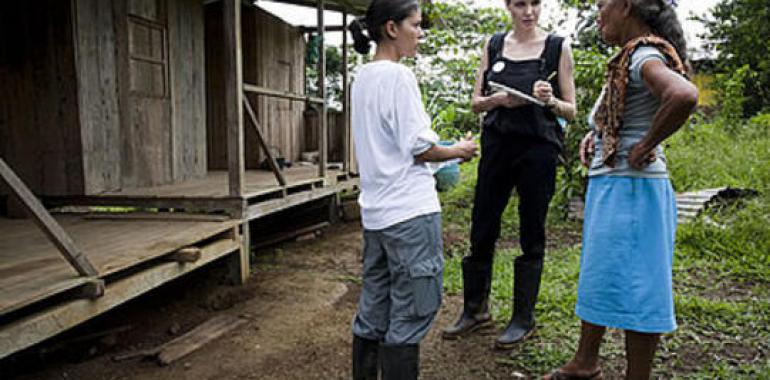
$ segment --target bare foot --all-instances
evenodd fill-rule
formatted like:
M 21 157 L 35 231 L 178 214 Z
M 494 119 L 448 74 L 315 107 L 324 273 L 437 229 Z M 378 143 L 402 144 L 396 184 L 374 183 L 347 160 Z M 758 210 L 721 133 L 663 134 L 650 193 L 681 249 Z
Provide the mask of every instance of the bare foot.
M 603 378 L 601 369 L 597 366 L 593 368 L 583 368 L 573 361 L 572 361 L 551 373 L 542 377 L 543 380 L 598 380 Z

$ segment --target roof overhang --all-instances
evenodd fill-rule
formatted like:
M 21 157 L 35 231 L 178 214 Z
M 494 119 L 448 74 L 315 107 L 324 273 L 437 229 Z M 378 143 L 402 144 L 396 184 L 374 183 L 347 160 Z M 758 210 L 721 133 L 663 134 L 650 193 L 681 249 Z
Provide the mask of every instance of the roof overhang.
M 324 0 L 324 9 L 329 10 L 343 12 L 347 12 L 351 14 L 360 15 L 365 13 L 370 2 L 370 0 Z M 318 7 L 319 0 L 269 0 L 271 1 L 283 3 L 313 7 Z M 264 1 L 266 0 L 259 0 Z

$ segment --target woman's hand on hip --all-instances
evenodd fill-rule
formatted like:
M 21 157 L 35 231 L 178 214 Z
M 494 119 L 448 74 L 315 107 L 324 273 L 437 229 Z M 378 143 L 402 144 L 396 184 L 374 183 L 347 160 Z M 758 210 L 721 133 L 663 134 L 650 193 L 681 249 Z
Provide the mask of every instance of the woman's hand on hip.
M 654 149 L 647 148 L 641 144 L 637 143 L 632 148 L 629 154 L 629 165 L 634 169 L 640 170 L 644 168 L 653 162 L 658 158 Z
M 590 160 L 591 160 L 595 150 L 595 143 L 594 139 L 595 135 L 593 131 L 589 131 L 584 137 L 581 141 L 579 148 L 579 152 L 581 163 L 586 167 L 590 167 Z

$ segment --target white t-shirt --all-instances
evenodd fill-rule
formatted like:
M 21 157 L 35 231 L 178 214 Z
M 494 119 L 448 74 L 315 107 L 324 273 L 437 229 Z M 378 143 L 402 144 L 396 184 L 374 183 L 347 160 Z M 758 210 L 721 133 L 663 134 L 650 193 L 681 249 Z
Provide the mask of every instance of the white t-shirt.
M 422 153 L 438 142 L 438 136 L 431 128 L 431 121 L 424 109 L 417 81 L 413 73 L 406 66 L 390 61 L 381 60 L 366 64 L 359 69 L 352 87 L 351 106 L 352 130 L 360 173 L 361 191 L 359 200 L 364 228 L 368 230 L 380 230 L 415 217 L 441 211 L 432 173 L 426 164 L 417 162 L 414 157 Z

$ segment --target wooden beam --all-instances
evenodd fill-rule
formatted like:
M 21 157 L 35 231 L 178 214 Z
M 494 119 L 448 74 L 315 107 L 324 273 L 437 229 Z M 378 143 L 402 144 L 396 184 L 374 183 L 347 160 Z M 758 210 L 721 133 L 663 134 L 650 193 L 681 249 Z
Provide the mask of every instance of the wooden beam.
M 78 293 L 80 297 L 88 299 L 96 299 L 104 295 L 105 288 L 105 284 L 104 280 L 96 278 L 91 278 L 80 287 Z
M 233 240 L 229 238 L 216 241 L 202 248 L 202 257 L 198 262 L 181 265 L 172 262 L 161 264 L 150 269 L 136 273 L 108 284 L 105 295 L 95 300 L 88 300 L 82 299 L 66 302 L 50 308 L 44 309 L 33 315 L 4 324 L 0 329 L 0 359 L 74 327 L 88 320 L 106 312 L 169 281 L 238 250 L 238 244 Z
M 327 170 L 326 166 L 328 158 L 328 126 L 327 113 L 326 90 L 325 79 L 326 81 L 326 72 L 325 35 L 325 21 L 324 17 L 325 1 L 319 0 L 317 4 L 317 11 L 319 35 L 318 76 L 318 96 L 325 101 L 321 104 L 319 118 L 319 133 L 320 135 L 318 139 L 319 145 L 319 177 L 325 177 Z
M 339 191 L 336 187 L 327 186 L 322 188 L 297 193 L 289 195 L 284 198 L 274 200 L 250 205 L 244 219 L 248 220 L 252 220 L 260 218 L 270 214 L 284 210 L 326 197 L 332 196 Z
M 366 11 L 366 6 L 362 6 L 358 7 L 354 6 L 348 2 L 343 0 L 338 0 L 338 4 L 331 4 L 323 6 L 327 10 L 335 11 L 339 12 L 348 11 L 359 14 L 364 14 Z M 278 2 L 296 5 L 312 7 L 317 7 L 319 1 L 315 0 L 272 0 Z
M 242 212 L 242 207 L 245 201 L 241 198 L 225 197 L 183 197 L 175 196 L 169 197 L 151 196 L 98 195 L 100 196 L 75 196 L 45 197 L 45 203 L 49 206 L 103 206 L 108 207 L 115 206 L 145 208 L 163 208 L 203 210 L 207 212 L 224 212 L 230 215 L 237 215 Z
M 248 99 L 244 94 L 243 98 L 244 106 L 249 116 L 252 125 L 253 125 L 259 145 L 267 156 L 268 163 L 276 178 L 279 184 L 285 187 L 287 184 L 282 172 L 279 167 L 268 146 L 261 133 L 260 126 L 255 113 Z
M 225 315 L 224 314 L 212 318 L 188 332 L 170 341 L 148 349 L 137 350 L 117 355 L 112 358 L 115 362 L 139 358 L 145 359 L 155 357 L 159 365 L 167 365 L 188 354 L 198 349 L 207 343 L 232 330 L 246 323 L 246 319 Z
M 11 190 L 12 195 L 16 196 L 22 205 L 42 231 L 45 233 L 48 238 L 57 248 L 64 257 L 75 269 L 80 276 L 97 277 L 98 273 L 97 271 L 87 258 L 79 249 L 66 232 L 51 215 L 37 198 L 5 162 L 1 157 L 0 159 L 0 175 L 4 181 Z
M 245 83 L 243 86 L 243 90 L 250 93 L 275 97 L 298 101 L 301 101 L 319 104 L 323 104 L 323 99 L 320 98 L 297 94 L 276 90 L 271 89 L 263 87 Z
M 118 213 L 94 213 L 83 216 L 84 219 L 97 220 L 138 220 L 171 221 L 194 222 L 222 222 L 231 219 L 225 215 L 195 214 L 183 212 L 120 212 Z
M 225 77 L 225 114 L 227 133 L 228 168 L 229 178 L 229 195 L 235 197 L 240 197 L 244 191 L 245 164 L 244 147 L 244 140 L 242 100 L 243 95 L 242 88 L 243 78 L 242 59 L 241 22 L 241 0 L 224 0 L 225 57 L 224 61 Z
M 323 229 L 331 225 L 329 222 L 322 222 L 313 225 L 286 232 L 282 232 L 271 235 L 258 242 L 254 242 L 254 248 L 257 249 L 262 248 L 294 238 L 303 235 Z
M 335 25 L 331 26 L 325 26 L 324 30 L 327 32 L 341 32 L 345 31 L 345 26 L 343 25 Z M 315 26 L 300 26 L 300 31 L 303 33 L 314 33 L 318 32 L 319 28 Z
M 194 247 L 188 247 L 182 248 L 172 253 L 166 257 L 168 260 L 173 261 L 180 263 L 191 263 L 195 262 L 199 260 L 201 256 L 201 248 L 192 246 Z
M 188 332 L 163 345 L 162 349 L 158 352 L 158 363 L 162 365 L 168 365 L 200 348 L 207 343 L 213 341 L 226 333 L 243 325 L 247 320 L 229 315 L 220 315 L 210 319 Z
M 343 11 L 343 27 L 344 25 L 342 40 L 342 91 L 343 123 L 342 128 L 344 129 L 343 136 L 343 144 L 342 148 L 343 152 L 343 172 L 348 174 L 350 166 L 350 156 L 349 151 L 350 125 L 349 82 L 349 74 L 348 33 L 347 29 L 348 21 L 348 13 Z

